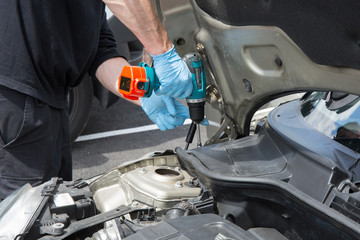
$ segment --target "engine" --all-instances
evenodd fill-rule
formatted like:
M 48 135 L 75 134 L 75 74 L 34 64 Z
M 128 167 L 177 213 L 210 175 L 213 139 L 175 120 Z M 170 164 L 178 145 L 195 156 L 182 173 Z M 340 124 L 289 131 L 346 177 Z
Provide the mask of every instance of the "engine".
M 223 169 L 224 162 L 211 162 L 207 156 L 208 165 L 199 163 L 199 152 L 188 152 L 177 150 L 177 155 L 172 152 L 158 153 L 116 168 L 103 175 L 86 180 L 81 179 L 71 182 L 64 182 L 60 179 L 55 178 L 41 186 L 32 189 L 29 184 L 1 203 L 0 236 L 4 239 L 76 239 L 99 240 L 136 239 L 209 239 L 219 240 L 226 239 L 268 239 L 272 240 L 293 239 L 352 239 L 358 238 L 356 218 L 349 219 L 296 189 L 284 179 L 271 179 L 269 173 L 267 178 L 233 177 L 219 174 L 219 169 Z M 345 194 L 339 194 L 330 205 L 332 209 L 351 189 L 345 186 L 341 189 Z M 28 218 L 15 219 L 14 215 L 25 212 Z M 273 169 L 271 175 L 278 177 L 279 172 Z M 212 151 L 218 152 L 221 148 L 213 148 Z M 256 171 L 265 171 L 261 168 L 251 170 Z M 351 214 L 357 214 L 356 209 Z M 243 172 L 244 176 L 250 172 Z

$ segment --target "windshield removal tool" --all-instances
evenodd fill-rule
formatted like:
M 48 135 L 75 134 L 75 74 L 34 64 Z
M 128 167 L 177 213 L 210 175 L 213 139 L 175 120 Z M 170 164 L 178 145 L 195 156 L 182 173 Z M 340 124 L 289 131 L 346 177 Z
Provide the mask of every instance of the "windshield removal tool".
M 202 61 L 199 53 L 189 53 L 185 55 L 183 60 L 185 61 L 192 75 L 193 90 L 190 96 L 186 99 L 189 109 L 190 116 L 192 123 L 186 138 L 186 145 L 185 149 L 187 150 L 189 145 L 193 139 L 197 129 L 198 129 L 198 141 L 197 146 L 200 147 L 201 145 L 200 127 L 199 125 L 204 118 L 204 111 L 206 92 L 206 83 Z M 155 73 L 155 69 L 150 67 L 145 63 L 140 63 L 139 66 L 125 66 L 122 71 L 120 76 L 118 85 L 119 91 L 125 98 L 132 100 L 137 100 L 142 97 L 150 97 L 153 91 L 160 87 L 160 83 Z
M 189 131 L 186 138 L 186 143 L 185 150 L 187 150 L 190 143 L 191 143 L 197 128 L 198 132 L 198 138 L 197 147 L 199 147 L 203 144 L 201 144 L 200 124 L 204 118 L 204 109 L 206 97 L 206 81 L 204 72 L 204 68 L 202 62 L 201 57 L 199 53 L 195 52 L 196 53 L 189 53 L 185 55 L 183 59 L 187 65 L 192 75 L 193 86 L 193 90 L 191 95 L 186 99 L 189 109 L 190 117 L 192 121 Z

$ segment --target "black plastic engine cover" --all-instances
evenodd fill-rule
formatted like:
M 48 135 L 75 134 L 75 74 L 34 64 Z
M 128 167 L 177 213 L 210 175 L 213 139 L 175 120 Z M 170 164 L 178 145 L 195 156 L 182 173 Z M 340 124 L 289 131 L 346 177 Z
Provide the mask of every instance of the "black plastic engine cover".
M 185 240 L 189 239 L 198 240 L 207 240 L 212 239 L 216 240 L 227 239 L 245 240 L 256 239 L 281 240 L 286 238 L 274 229 L 251 229 L 250 231 L 246 231 L 217 215 L 213 214 L 204 214 L 200 215 L 197 215 L 178 218 L 162 222 L 154 226 L 145 228 L 126 238 L 127 239 L 142 240 L 149 239 L 178 239 Z M 263 238 L 264 234 L 267 238 Z
M 218 214 L 227 218 L 244 229 L 259 228 L 259 227 L 274 228 L 289 239 L 359 239 L 359 221 L 358 194 L 349 192 L 339 192 L 338 187 L 347 179 L 351 178 L 356 181 L 359 177 L 360 169 L 357 163 L 359 158 L 358 154 L 315 130 L 306 123 L 299 110 L 300 101 L 293 101 L 278 107 L 268 115 L 267 123 L 263 126 L 258 134 L 240 139 L 207 146 L 187 151 L 177 147 L 176 151 L 182 167 L 188 170 L 192 176 L 196 176 L 205 188 L 212 192 Z

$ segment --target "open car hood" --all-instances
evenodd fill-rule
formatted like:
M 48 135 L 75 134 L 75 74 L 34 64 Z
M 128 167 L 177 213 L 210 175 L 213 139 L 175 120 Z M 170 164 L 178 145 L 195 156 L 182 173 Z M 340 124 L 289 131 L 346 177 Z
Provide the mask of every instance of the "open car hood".
M 199 51 L 203 53 L 208 86 L 208 99 L 211 104 L 206 110 L 207 118 L 220 118 L 212 116 L 212 107 L 222 112 L 221 120 L 222 124 L 221 130 L 234 129 L 229 137 L 244 136 L 248 134 L 251 117 L 258 108 L 270 100 L 290 93 L 302 91 L 326 90 L 360 94 L 360 65 L 358 61 L 360 57 L 359 34 L 360 15 L 351 12 L 360 7 L 360 3 L 356 1 L 347 2 L 347 7 L 342 7 L 344 3 L 340 1 L 300 1 L 255 1 L 217 0 L 212 1 L 196 0 L 192 1 L 182 1 L 181 5 L 166 1 L 155 2 L 160 16 L 163 20 L 169 35 L 180 55 L 190 52 Z

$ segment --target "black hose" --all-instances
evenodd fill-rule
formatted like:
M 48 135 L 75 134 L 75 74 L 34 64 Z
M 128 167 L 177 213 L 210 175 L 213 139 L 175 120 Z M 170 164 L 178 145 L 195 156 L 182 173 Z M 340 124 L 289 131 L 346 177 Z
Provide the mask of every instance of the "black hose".
M 188 202 L 181 202 L 177 204 L 172 208 L 166 212 L 165 216 L 167 220 L 172 219 L 178 218 L 183 216 L 194 215 L 200 214 L 199 210 L 192 204 Z

